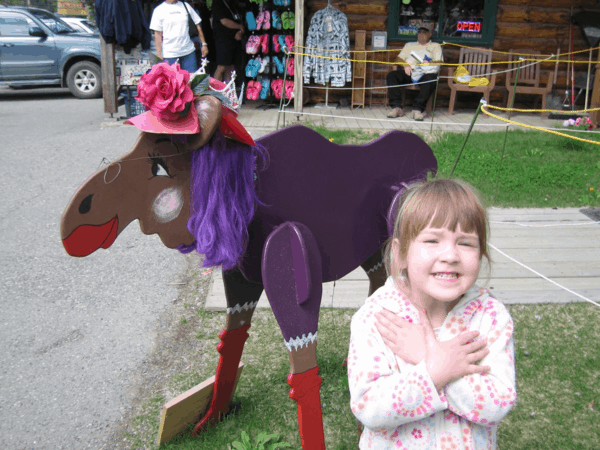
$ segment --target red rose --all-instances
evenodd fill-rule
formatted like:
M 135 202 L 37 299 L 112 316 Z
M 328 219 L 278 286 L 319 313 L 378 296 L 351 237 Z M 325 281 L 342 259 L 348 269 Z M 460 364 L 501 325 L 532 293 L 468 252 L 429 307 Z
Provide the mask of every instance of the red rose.
M 179 64 L 170 65 L 166 63 L 161 63 L 153 66 L 150 72 L 142 76 L 138 85 L 138 94 L 136 98 L 139 102 L 143 104 L 146 110 L 152 110 L 159 118 L 172 121 L 176 120 L 180 117 L 180 113 L 185 110 L 186 104 L 192 101 L 194 97 L 193 92 L 188 84 L 190 76 L 189 72 L 181 69 Z

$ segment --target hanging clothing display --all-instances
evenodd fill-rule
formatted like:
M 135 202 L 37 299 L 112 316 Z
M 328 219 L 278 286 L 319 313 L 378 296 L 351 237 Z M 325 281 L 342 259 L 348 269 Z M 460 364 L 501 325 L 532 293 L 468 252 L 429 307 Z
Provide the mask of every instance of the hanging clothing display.
M 309 55 L 304 57 L 303 75 L 305 84 L 310 83 L 311 75 L 316 83 L 325 85 L 327 83 L 335 87 L 343 87 L 346 82 L 351 82 L 351 71 L 349 33 L 347 18 L 345 14 L 330 5 L 315 14 L 311 20 L 307 36 L 305 53 Z M 328 57 L 323 59 L 320 55 Z
M 252 7 L 245 14 L 247 28 L 251 33 L 246 44 L 246 52 L 250 57 L 247 63 L 245 72 L 247 85 L 245 97 L 249 100 L 267 100 L 262 106 L 267 107 L 280 103 L 272 100 L 292 99 L 294 88 L 294 55 L 287 57 L 286 52 L 293 52 L 294 44 L 295 15 L 293 11 L 295 7 L 294 0 L 264 0 Z
M 102 36 L 107 43 L 117 43 L 123 45 L 125 52 L 128 53 L 134 48 L 141 43 L 144 50 L 148 50 L 151 45 L 152 37 L 151 32 L 140 1 L 136 0 L 96 0 L 95 5 L 95 16 L 99 31 Z

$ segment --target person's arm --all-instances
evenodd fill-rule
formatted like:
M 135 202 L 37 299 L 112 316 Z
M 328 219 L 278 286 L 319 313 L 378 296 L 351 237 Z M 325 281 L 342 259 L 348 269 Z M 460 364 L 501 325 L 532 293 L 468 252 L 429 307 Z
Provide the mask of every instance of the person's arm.
M 155 29 L 154 33 L 154 37 L 156 50 L 156 56 L 161 59 L 165 59 L 163 58 L 162 47 L 162 32 L 160 31 L 156 31 Z
M 412 72 L 412 68 L 410 64 L 406 60 L 410 55 L 410 49 L 409 51 L 410 46 L 408 42 L 398 55 L 396 59 L 396 60 L 404 70 L 407 75 L 410 76 Z
M 199 22 L 198 24 L 197 22 L 196 26 L 198 33 L 199 38 L 201 42 L 202 47 L 201 50 L 202 57 L 206 57 L 207 56 L 209 52 L 207 43 L 201 27 Z
M 447 384 L 443 390 L 448 401 L 449 409 L 456 414 L 474 423 L 486 426 L 497 424 L 508 414 L 515 404 L 517 395 L 516 391 L 513 331 L 513 323 L 509 313 L 500 302 L 487 300 L 494 306 L 487 308 L 479 329 L 482 337 L 487 337 L 490 353 L 480 361 L 480 365 L 490 366 L 490 373 L 468 375 Z
M 373 312 L 378 311 L 379 306 L 363 307 L 353 318 L 351 325 L 351 338 L 348 359 L 348 376 L 351 399 L 351 410 L 362 424 L 372 430 L 384 428 L 395 428 L 401 425 L 426 418 L 439 411 L 447 409 L 447 401 L 439 395 L 428 372 L 424 361 L 414 366 L 405 362 L 399 367 L 392 352 L 386 348 L 382 338 L 375 328 Z
M 244 26 L 230 19 L 226 18 L 222 18 L 220 21 L 221 24 L 228 28 L 241 31 L 243 32 L 244 30 Z

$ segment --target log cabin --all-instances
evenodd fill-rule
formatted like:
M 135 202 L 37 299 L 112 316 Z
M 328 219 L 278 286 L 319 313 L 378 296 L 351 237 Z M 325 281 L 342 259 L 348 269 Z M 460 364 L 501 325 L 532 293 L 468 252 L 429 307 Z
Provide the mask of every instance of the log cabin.
M 458 63 L 460 45 L 491 49 L 496 52 L 507 52 L 511 49 L 526 49 L 537 50 L 546 55 L 554 55 L 589 49 L 590 45 L 580 26 L 576 23 L 571 26 L 573 16 L 582 11 L 600 12 L 600 1 L 584 0 L 329 0 L 331 5 L 346 14 L 349 26 L 351 50 L 355 48 L 356 31 L 366 30 L 366 49 L 371 49 L 373 32 L 387 32 L 387 48 L 399 51 L 406 42 L 415 41 L 415 32 L 420 20 L 426 19 L 434 24 L 433 42 L 448 43 L 442 46 L 446 63 Z M 544 62 L 542 66 L 542 84 L 546 84 L 549 76 L 556 77 L 555 94 L 563 98 L 571 83 L 571 75 L 566 62 Z M 296 15 L 303 14 L 303 30 L 296 29 L 297 42 L 309 28 L 311 19 L 316 12 L 327 6 L 326 0 L 297 0 Z M 581 61 L 575 64 L 575 75 L 587 77 L 588 65 L 594 73 L 599 57 L 597 49 L 591 52 L 580 52 L 569 58 Z M 385 75 L 392 67 L 383 64 L 367 63 L 366 86 L 385 86 Z M 490 101 L 501 106 L 506 92 L 504 74 L 499 73 Z M 441 79 L 438 86 L 435 108 L 443 108 L 448 106 L 450 90 L 446 81 Z M 466 94 L 457 97 L 456 108 L 475 109 L 480 96 L 476 94 Z M 311 80 L 303 94 L 310 93 L 310 102 L 322 102 L 325 97 L 325 87 L 319 88 Z M 381 89 L 366 94 L 366 106 L 385 105 L 386 98 Z M 348 90 L 329 90 L 328 95 L 330 102 L 350 99 L 352 93 Z M 515 107 L 534 108 L 534 96 L 524 96 L 516 101 Z M 493 61 L 506 61 L 508 54 L 494 53 Z M 385 54 L 367 53 L 367 60 L 385 58 Z M 583 108 L 585 93 L 579 99 L 575 106 Z M 493 67 L 500 72 L 508 66 L 499 64 Z M 441 76 L 447 75 L 449 66 L 443 66 Z M 397 54 L 394 50 L 389 57 L 392 61 Z M 560 60 L 569 59 L 565 55 Z M 590 94 L 593 87 L 590 83 Z

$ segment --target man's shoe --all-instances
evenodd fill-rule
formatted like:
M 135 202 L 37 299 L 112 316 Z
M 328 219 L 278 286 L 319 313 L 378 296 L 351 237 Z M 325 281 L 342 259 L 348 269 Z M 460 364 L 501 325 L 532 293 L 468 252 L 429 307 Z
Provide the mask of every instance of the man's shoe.
M 393 108 L 391 112 L 389 113 L 387 117 L 390 118 L 396 118 L 404 116 L 404 112 L 401 108 L 395 107 L 397 108 Z
M 413 119 L 416 121 L 423 121 L 424 119 L 424 115 L 421 111 L 417 110 L 414 110 L 413 113 Z

